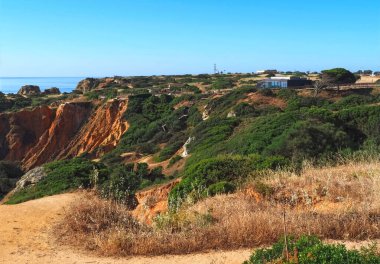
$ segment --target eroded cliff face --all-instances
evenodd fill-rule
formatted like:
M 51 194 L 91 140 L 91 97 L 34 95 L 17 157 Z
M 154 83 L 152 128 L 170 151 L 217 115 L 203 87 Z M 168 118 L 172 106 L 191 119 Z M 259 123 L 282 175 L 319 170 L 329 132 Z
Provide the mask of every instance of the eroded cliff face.
M 18 161 L 22 160 L 28 151 L 36 144 L 37 144 L 40 138 L 50 127 L 55 117 L 55 110 L 54 110 L 47 106 L 40 106 L 42 107 L 37 107 L 32 110 L 22 110 L 18 112 L 0 114 L 0 160 L 4 159 L 7 160 Z
M 89 153 L 93 153 L 97 156 L 105 153 L 113 149 L 119 141 L 122 135 L 126 132 L 129 127 L 127 122 L 123 120 L 123 115 L 127 108 L 127 101 L 117 100 L 112 100 L 101 106 L 93 113 L 86 124 L 68 145 L 58 158 L 77 156 L 85 152 Z
M 127 100 L 113 100 L 96 107 L 89 102 L 79 102 L 62 104 L 56 109 L 45 106 L 36 108 L 32 110 L 24 110 L 14 113 L 0 114 L 0 159 L 4 159 L 14 161 L 21 161 L 22 167 L 27 170 L 54 160 L 78 156 L 84 152 L 93 153 L 96 157 L 114 148 L 124 132 L 128 129 L 128 125 L 123 119 L 123 115 L 127 108 Z M 102 152 L 97 150 L 102 149 Z
M 154 218 L 155 217 L 160 214 L 168 211 L 168 197 L 170 192 L 180 181 L 180 179 L 176 179 L 168 183 L 143 191 L 136 193 L 136 197 L 138 202 L 138 206 L 132 211 L 132 215 L 140 221 L 147 224 L 151 224 Z
M 44 133 L 40 138 L 37 144 L 34 145 L 26 155 L 22 161 L 22 166 L 26 169 L 41 165 L 44 163 L 55 160 L 70 142 L 82 126 L 87 120 L 92 111 L 92 107 L 91 103 L 83 102 L 85 103 L 69 103 L 61 104 L 56 111 L 56 116 L 50 127 Z

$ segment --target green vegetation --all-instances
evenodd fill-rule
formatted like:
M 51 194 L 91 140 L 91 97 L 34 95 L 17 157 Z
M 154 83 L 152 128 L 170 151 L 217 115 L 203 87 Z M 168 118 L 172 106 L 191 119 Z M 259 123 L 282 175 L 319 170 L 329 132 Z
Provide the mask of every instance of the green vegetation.
M 87 98 L 87 99 L 91 100 L 103 98 L 104 99 L 111 99 L 117 97 L 118 94 L 117 89 L 109 88 L 105 88 L 107 89 L 95 90 L 91 91 L 86 93 L 85 95 Z
M 233 191 L 237 186 L 238 181 L 254 171 L 288 165 L 296 170 L 303 161 L 308 160 L 315 164 L 322 165 L 328 160 L 332 162 L 340 156 L 379 151 L 380 141 L 380 98 L 375 89 L 341 91 L 339 99 L 320 97 L 290 89 L 272 90 L 268 89 L 260 90 L 253 86 L 245 84 L 242 78 L 249 78 L 256 75 L 248 74 L 222 74 L 214 75 L 202 74 L 200 75 L 116 77 L 117 82 L 107 81 L 102 89 L 92 90 L 84 95 L 87 99 L 112 98 L 120 94 L 129 94 L 128 108 L 123 118 L 131 125 L 119 142 L 115 149 L 101 157 L 100 163 L 95 164 L 87 160 L 64 161 L 56 164 L 57 170 L 52 170 L 49 174 L 44 187 L 42 183 L 32 192 L 25 193 L 25 199 L 76 188 L 93 186 L 89 175 L 98 170 L 104 179 L 97 183 L 106 184 L 107 197 L 117 200 L 121 199 L 118 193 L 122 190 L 129 201 L 135 190 L 163 181 L 162 172 L 154 171 L 153 176 L 148 173 L 138 173 L 135 168 L 119 165 L 125 163 L 121 154 L 128 152 L 153 156 L 156 162 L 169 160 L 168 168 L 177 163 L 182 158 L 176 155 L 188 138 L 192 138 L 191 142 L 187 147 L 190 156 L 186 158 L 185 169 L 178 174 L 185 180 L 173 192 L 171 197 L 175 202 L 194 192 L 200 197 Z M 0 93 L 0 111 L 7 111 L 26 106 L 39 105 L 70 97 L 67 95 L 56 97 L 36 96 L 27 98 L 16 95 L 6 96 Z M 354 81 L 351 73 L 343 69 L 334 69 L 321 72 L 321 77 L 336 85 Z M 228 93 L 217 91 L 200 94 L 199 85 L 207 89 L 219 89 L 234 88 Z M 225 162 L 226 168 L 220 165 L 219 171 L 215 177 L 210 174 L 207 168 Z M 66 176 L 59 172 L 59 168 L 69 171 Z M 207 120 L 202 119 L 203 110 L 209 116 Z M 206 174 L 199 172 L 198 168 L 205 168 Z M 289 73 L 295 75 L 304 75 L 300 72 Z M 79 169 L 79 173 L 75 177 L 73 172 Z M 240 171 L 240 167 L 245 167 L 245 171 Z M 130 190 L 124 190 L 128 184 Z M 48 181 L 54 182 L 50 187 Z M 283 104 L 280 109 L 278 102 Z
M 11 189 L 15 187 L 15 186 L 16 181 L 24 174 L 20 168 L 17 164 L 7 161 L 0 161 L 0 199 L 11 190 Z
M 218 78 L 212 82 L 211 89 L 219 90 L 220 89 L 224 89 L 233 88 L 235 85 L 235 83 L 233 79 L 229 78 L 219 77 L 221 78 Z
M 137 190 L 146 186 L 159 182 L 163 179 L 162 168 L 160 167 L 150 170 L 149 171 L 147 163 L 121 165 L 112 167 L 107 167 L 101 163 L 95 163 L 83 158 L 79 157 L 74 159 L 57 161 L 45 164 L 44 168 L 47 175 L 36 184 L 19 191 L 14 194 L 7 203 L 12 204 L 18 203 L 50 195 L 57 194 L 76 189 L 81 188 L 85 189 L 92 188 L 98 189 L 102 196 L 128 205 L 132 207 L 136 205 L 134 195 Z M 4 167 L 10 177 L 19 177 L 20 173 L 17 168 L 4 163 L 0 163 L 0 174 Z
M 320 263 L 329 264 L 347 263 L 364 264 L 375 264 L 380 263 L 380 256 L 376 254 L 376 248 L 364 248 L 360 251 L 356 250 L 349 250 L 343 245 L 331 245 L 325 244 L 317 238 L 312 236 L 303 236 L 297 240 L 293 238 L 290 238 L 287 244 L 288 250 L 288 257 L 286 257 L 285 250 L 285 243 L 283 239 L 276 243 L 270 249 L 262 249 L 258 250 L 251 256 L 249 260 L 244 262 L 244 264 L 268 264 L 272 263 L 289 264 L 295 263 L 304 264 L 322 264 Z
M 174 110 L 172 106 L 173 97 L 168 95 L 154 96 L 147 94 L 143 94 L 130 97 L 128 110 L 126 111 L 125 116 L 131 126 L 123 136 L 116 149 L 102 158 L 105 163 L 110 164 L 118 160 L 118 156 L 123 152 L 134 151 L 146 154 L 154 154 L 159 150 L 158 145 L 164 143 L 168 143 L 166 149 L 165 147 L 159 155 L 157 159 L 162 160 L 170 158 L 182 145 L 186 140 L 183 133 L 188 127 L 187 119 L 190 117 L 191 125 L 199 122 L 197 110 L 193 108 L 190 112 L 188 107 L 182 107 Z
M 57 96 L 49 96 L 41 94 L 42 95 L 35 95 L 27 97 L 17 94 L 8 94 L 7 96 L 0 92 L 0 112 L 13 111 L 17 111 L 23 108 L 30 107 L 34 107 L 44 105 L 49 105 L 54 102 L 67 99 L 73 98 L 77 95 L 73 94 L 69 95 L 64 94 Z
M 344 84 L 355 83 L 356 82 L 356 78 L 354 74 L 347 70 L 343 68 L 333 68 L 335 69 L 326 70 L 322 71 L 322 74 L 321 79 L 328 82 L 328 83 L 338 85 Z
M 172 167 L 172 166 L 182 159 L 182 157 L 178 155 L 175 155 L 174 157 L 169 160 L 168 168 Z
M 8 202 L 10 204 L 14 204 L 50 195 L 57 194 L 70 190 L 81 188 L 87 188 L 91 186 L 90 176 L 97 167 L 91 162 L 82 158 L 75 158 L 70 160 L 65 160 L 49 163 L 44 166 L 47 176 L 35 185 L 22 190 L 13 195 Z
M 286 160 L 281 157 L 265 157 L 253 154 L 246 156 L 221 156 L 214 158 L 204 159 L 186 168 L 183 174 L 186 176 L 183 179 L 171 192 L 169 198 L 169 204 L 172 209 L 176 209 L 186 198 L 195 201 L 201 198 L 221 193 L 228 193 L 233 191 L 237 186 L 238 181 L 245 178 L 250 174 L 256 171 L 268 169 L 277 169 L 275 168 L 286 166 L 287 164 Z

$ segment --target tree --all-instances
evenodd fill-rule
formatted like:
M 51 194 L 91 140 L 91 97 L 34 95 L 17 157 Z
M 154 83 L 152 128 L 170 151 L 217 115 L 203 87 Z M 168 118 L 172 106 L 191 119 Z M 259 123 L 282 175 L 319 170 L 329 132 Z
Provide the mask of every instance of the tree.
M 322 90 L 328 88 L 329 84 L 329 82 L 325 80 L 322 79 L 320 80 L 315 81 L 313 85 L 314 91 L 314 97 L 316 97 L 319 93 Z
M 372 75 L 373 71 L 371 70 L 365 70 L 362 72 L 366 75 Z
M 340 85 L 344 84 L 348 84 L 355 83 L 357 79 L 353 73 L 343 68 L 333 68 L 335 69 L 326 70 L 322 71 L 321 78 L 321 80 L 328 83 L 332 85 L 336 85 L 339 92 L 339 89 Z
M 141 183 L 141 177 L 133 169 L 133 164 L 127 164 L 126 166 L 120 165 L 113 169 L 110 175 L 110 179 L 108 184 L 104 186 L 103 193 L 106 197 L 111 199 L 117 202 L 126 204 L 128 206 L 132 209 L 137 205 L 135 195 L 136 190 L 138 189 Z

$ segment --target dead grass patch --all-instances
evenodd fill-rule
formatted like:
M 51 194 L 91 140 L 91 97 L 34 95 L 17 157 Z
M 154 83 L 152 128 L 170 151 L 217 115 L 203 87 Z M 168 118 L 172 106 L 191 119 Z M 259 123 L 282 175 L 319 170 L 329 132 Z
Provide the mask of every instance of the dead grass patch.
M 305 234 L 313 234 L 326 239 L 353 240 L 380 239 L 380 162 L 368 162 L 366 163 L 354 163 L 328 168 L 307 168 L 299 175 L 288 172 L 267 172 L 267 176 L 260 179 L 261 184 L 273 190 L 264 195 L 257 190 L 257 180 L 252 180 L 240 191 L 234 194 L 211 197 L 192 205 L 185 206 L 177 212 L 164 213 L 157 217 L 151 226 L 143 225 L 134 220 L 126 209 L 119 205 L 102 200 L 93 195 L 88 195 L 73 204 L 58 227 L 58 234 L 65 243 L 78 245 L 98 252 L 104 255 L 147 255 L 180 254 L 217 249 L 234 249 L 267 245 L 277 241 L 283 234 L 283 212 L 286 211 L 286 223 L 289 233 L 298 236 Z

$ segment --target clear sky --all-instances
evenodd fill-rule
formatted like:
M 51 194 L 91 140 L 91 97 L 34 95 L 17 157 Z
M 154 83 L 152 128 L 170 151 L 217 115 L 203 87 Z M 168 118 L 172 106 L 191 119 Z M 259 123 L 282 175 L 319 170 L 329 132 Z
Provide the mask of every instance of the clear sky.
M 281 70 L 320 70 L 333 67 L 344 67 L 351 70 L 366 69 L 380 70 L 380 0 L 374 0 L 236 0 L 55 0 L 0 0 L 0 76 L 95 76 L 203 73 L 212 72 L 214 63 L 218 64 L 219 69 L 234 72 L 250 72 L 262 69 L 273 68 Z

